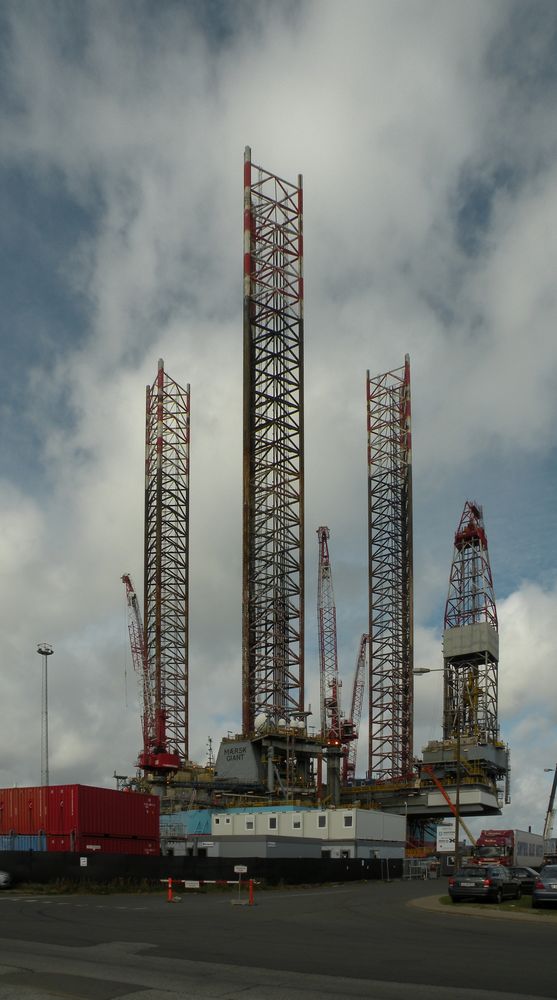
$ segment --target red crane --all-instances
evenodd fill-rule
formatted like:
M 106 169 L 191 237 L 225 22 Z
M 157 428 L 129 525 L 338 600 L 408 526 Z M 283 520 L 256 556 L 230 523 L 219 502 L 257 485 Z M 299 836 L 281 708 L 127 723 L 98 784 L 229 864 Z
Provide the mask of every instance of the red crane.
M 143 748 L 139 755 L 137 764 L 142 769 L 161 774 L 176 771 L 180 765 L 180 755 L 168 751 L 166 735 L 166 711 L 161 706 L 161 692 L 157 692 L 155 679 L 150 676 L 145 646 L 145 634 L 137 595 L 129 574 L 124 574 L 121 579 L 125 586 L 128 611 L 128 628 L 133 665 L 140 682 L 142 697 L 142 707 L 141 720 L 143 743 Z
M 363 634 L 360 641 L 354 677 L 351 708 L 350 716 L 345 725 L 350 728 L 351 735 L 348 737 L 349 741 L 343 762 L 342 775 L 343 784 L 352 782 L 355 776 L 359 731 L 365 686 L 366 666 L 369 643 L 369 634 Z

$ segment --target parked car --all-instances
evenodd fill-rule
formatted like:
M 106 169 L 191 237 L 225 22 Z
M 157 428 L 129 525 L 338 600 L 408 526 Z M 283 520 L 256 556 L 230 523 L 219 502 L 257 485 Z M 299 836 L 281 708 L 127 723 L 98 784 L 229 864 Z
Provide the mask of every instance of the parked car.
M 519 866 L 509 868 L 510 873 L 515 877 L 519 879 L 524 894 L 531 894 L 535 883 L 539 876 L 539 873 L 535 870 L 529 867 Z
M 532 907 L 537 908 L 549 903 L 557 903 L 557 865 L 545 865 L 539 874 L 532 890 Z
M 506 867 L 495 865 L 482 866 L 475 865 L 462 868 L 449 878 L 448 885 L 449 896 L 454 904 L 466 899 L 473 900 L 487 900 L 500 903 L 506 898 L 520 899 L 522 892 L 522 888 L 519 880 L 511 875 Z
M 11 876 L 7 871 L 0 870 L 0 888 L 9 888 L 12 881 Z

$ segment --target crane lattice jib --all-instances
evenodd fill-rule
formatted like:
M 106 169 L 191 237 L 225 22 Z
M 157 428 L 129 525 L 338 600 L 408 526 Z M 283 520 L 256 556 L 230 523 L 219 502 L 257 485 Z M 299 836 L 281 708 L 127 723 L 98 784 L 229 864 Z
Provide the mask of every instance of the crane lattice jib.
M 394 780 L 408 777 L 412 770 L 413 659 L 412 488 L 411 412 L 410 393 L 410 364 L 408 354 L 403 367 L 372 378 L 367 374 L 368 494 L 369 593 L 369 778 L 381 780 Z
M 338 668 L 336 615 L 331 566 L 328 546 L 329 528 L 321 527 L 317 529 L 319 548 L 317 601 L 320 672 L 321 733 L 330 745 L 341 746 L 340 687 Z
M 366 670 L 366 666 L 369 638 L 366 633 L 361 636 L 357 657 L 353 683 L 351 709 L 349 718 L 352 725 L 352 730 L 354 737 L 348 746 L 343 761 L 343 783 L 350 782 L 354 780 L 356 769 L 359 731 L 364 697 Z
M 244 418 L 243 485 L 242 720 L 244 734 L 252 733 L 261 720 L 275 726 L 304 711 L 304 553 L 303 362 L 302 185 L 288 182 L 251 163 L 251 151 L 246 147 L 244 170 Z
M 189 473 L 190 424 L 190 387 L 183 388 L 170 378 L 160 359 L 156 381 L 146 391 L 145 526 L 145 598 L 144 603 L 145 645 L 152 702 L 154 707 L 155 732 L 150 735 L 154 743 L 166 742 L 166 749 L 179 756 L 184 764 L 188 759 L 188 703 Z
M 128 612 L 128 628 L 133 666 L 137 676 L 140 687 L 141 699 L 141 720 L 143 751 L 144 755 L 148 754 L 150 735 L 154 726 L 153 708 L 151 700 L 151 695 L 148 666 L 145 655 L 144 630 L 138 598 L 129 574 L 124 574 L 122 580 L 125 586 Z
M 444 622 L 444 680 L 443 729 L 444 739 L 468 737 L 483 743 L 496 742 L 499 738 L 498 713 L 498 619 L 482 507 L 469 499 L 465 504 L 455 536 Z

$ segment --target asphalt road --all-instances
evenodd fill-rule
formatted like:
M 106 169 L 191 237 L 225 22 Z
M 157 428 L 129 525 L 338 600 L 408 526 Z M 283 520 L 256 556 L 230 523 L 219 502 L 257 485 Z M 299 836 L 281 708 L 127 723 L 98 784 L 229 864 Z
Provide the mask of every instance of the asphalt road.
M 553 951 L 557 925 L 540 919 L 496 919 L 494 907 L 486 905 L 485 914 L 435 905 L 435 898 L 445 891 L 444 882 L 394 882 L 258 892 L 255 906 L 232 905 L 235 894 L 182 895 L 178 902 L 168 903 L 164 895 L 72 896 L 31 897 L 15 892 L 0 894 L 0 1000 L 44 1000 L 59 996 L 79 1000 L 185 1000 L 212 998 L 220 1000 L 307 1000 L 360 997 L 376 1000 L 528 1000 L 557 996 Z

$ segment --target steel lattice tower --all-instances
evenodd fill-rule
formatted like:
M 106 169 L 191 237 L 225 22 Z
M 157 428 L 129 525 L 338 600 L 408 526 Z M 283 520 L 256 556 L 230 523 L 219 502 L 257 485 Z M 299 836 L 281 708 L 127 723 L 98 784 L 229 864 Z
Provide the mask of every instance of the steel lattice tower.
M 386 781 L 406 778 L 412 770 L 413 654 L 412 493 L 410 363 L 408 354 L 403 367 L 372 378 L 367 373 L 368 499 L 369 597 L 369 778 Z
M 242 675 L 243 733 L 252 734 L 257 719 L 264 718 L 268 724 L 277 725 L 304 710 L 304 516 L 303 395 L 302 181 L 290 183 L 251 163 L 251 150 L 246 147 L 244 170 L 244 390 Z
M 188 648 L 189 472 L 190 414 L 190 386 L 183 389 L 165 373 L 163 360 L 159 360 L 156 381 L 146 390 L 146 410 L 144 608 L 145 649 L 155 717 L 162 741 L 166 730 L 166 744 L 185 763 L 189 757 L 188 724 Z
M 443 728 L 444 738 L 469 737 L 480 743 L 495 743 L 499 738 L 498 713 L 498 626 L 494 592 L 482 508 L 474 502 L 466 501 L 456 534 L 445 613 L 443 642 L 444 656 L 444 697 Z

